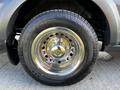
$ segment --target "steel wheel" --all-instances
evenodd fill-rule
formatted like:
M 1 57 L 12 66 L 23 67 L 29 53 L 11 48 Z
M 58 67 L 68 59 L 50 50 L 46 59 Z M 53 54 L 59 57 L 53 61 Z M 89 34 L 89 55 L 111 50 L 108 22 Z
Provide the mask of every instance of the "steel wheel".
M 44 30 L 40 33 L 37 36 L 34 40 L 32 44 L 31 54 L 32 56 L 33 61 L 37 66 L 38 68 L 42 70 L 46 73 L 50 75 L 61 76 L 65 76 L 70 74 L 74 72 L 80 65 L 83 62 L 85 54 L 85 48 L 83 42 L 79 36 L 76 33 L 69 29 L 64 27 L 52 27 L 45 30 Z

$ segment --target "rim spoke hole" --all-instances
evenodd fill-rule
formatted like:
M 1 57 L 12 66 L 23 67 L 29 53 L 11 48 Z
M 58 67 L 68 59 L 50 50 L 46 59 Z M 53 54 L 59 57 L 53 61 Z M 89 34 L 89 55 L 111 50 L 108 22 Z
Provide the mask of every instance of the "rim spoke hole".
M 43 46 L 42 49 L 45 49 L 45 46 Z
M 52 59 L 49 60 L 52 61 Z
M 70 53 L 70 56 L 73 56 L 73 53 Z
M 61 61 L 58 61 L 58 64 L 61 64 Z
M 56 33 L 55 36 L 56 34 L 56 36 L 60 34 Z
M 45 40 L 49 40 L 49 36 L 48 38 Z
M 69 57 L 67 57 L 67 60 L 69 60 Z
M 45 40 L 43 43 L 46 44 Z
M 71 41 L 73 40 L 69 39 L 70 42 L 73 42 Z
M 65 38 L 68 38 L 68 36 L 65 36 Z
M 53 37 L 53 35 L 50 35 L 50 37 Z
M 48 58 L 48 55 L 45 55 L 46 58 Z

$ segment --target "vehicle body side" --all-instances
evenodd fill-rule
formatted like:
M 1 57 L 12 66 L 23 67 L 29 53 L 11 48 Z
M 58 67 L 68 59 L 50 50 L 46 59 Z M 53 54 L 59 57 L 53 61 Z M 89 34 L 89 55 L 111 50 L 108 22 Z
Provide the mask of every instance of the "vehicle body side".
M 9 39 L 9 33 L 11 33 L 13 29 L 13 26 L 14 24 L 19 11 L 19 10 L 22 6 L 27 0 L 0 0 L 0 47 L 1 47 L 0 49 L 4 49 L 3 48 L 5 49 L 6 45 L 6 41 L 8 37 Z M 116 45 L 120 44 L 120 0 L 92 0 L 92 2 L 96 4 L 102 11 L 105 15 L 108 21 L 110 29 L 110 45 Z

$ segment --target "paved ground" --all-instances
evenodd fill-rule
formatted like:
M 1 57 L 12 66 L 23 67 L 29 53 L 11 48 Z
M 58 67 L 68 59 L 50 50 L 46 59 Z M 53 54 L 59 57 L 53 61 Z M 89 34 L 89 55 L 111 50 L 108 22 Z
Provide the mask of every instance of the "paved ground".
M 98 60 L 91 74 L 85 78 L 85 79 L 78 83 L 71 86 L 61 87 L 52 87 L 43 85 L 37 82 L 30 77 L 26 74 L 21 66 L 22 65 L 19 65 L 16 67 L 10 64 L 7 57 L 5 53 L 0 55 L 0 90 L 120 90 L 120 56 L 119 52 L 115 52 L 113 49 L 112 54 L 114 57 L 115 58 L 108 62 Z

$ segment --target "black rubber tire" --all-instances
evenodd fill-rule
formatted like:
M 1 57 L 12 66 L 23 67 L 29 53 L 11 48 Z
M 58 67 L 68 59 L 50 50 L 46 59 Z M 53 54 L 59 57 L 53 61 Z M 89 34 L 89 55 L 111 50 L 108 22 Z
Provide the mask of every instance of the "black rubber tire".
M 92 65 L 93 66 L 98 55 L 98 40 L 93 28 L 92 27 L 84 18 L 77 14 L 70 11 L 65 10 L 61 10 L 55 9 L 57 10 L 50 10 L 42 13 L 33 18 L 24 28 L 24 29 L 22 32 L 18 46 L 18 49 L 20 61 L 24 68 L 28 73 L 29 75 L 38 81 L 39 81 L 44 84 L 48 85 L 59 86 L 64 86 L 73 84 L 81 80 L 87 75 L 90 73 L 91 69 Z M 66 27 L 71 29 L 79 35 L 82 39 L 85 46 L 85 50 L 86 50 L 84 62 L 79 67 L 73 74 L 72 76 L 65 78 L 62 80 L 57 80 L 57 78 L 53 79 L 48 78 L 50 77 L 45 77 L 43 74 L 42 70 L 38 69 L 36 65 L 33 63 L 31 55 L 31 46 L 34 39 L 39 33 L 49 27 L 53 27 L 54 26 L 61 26 Z

